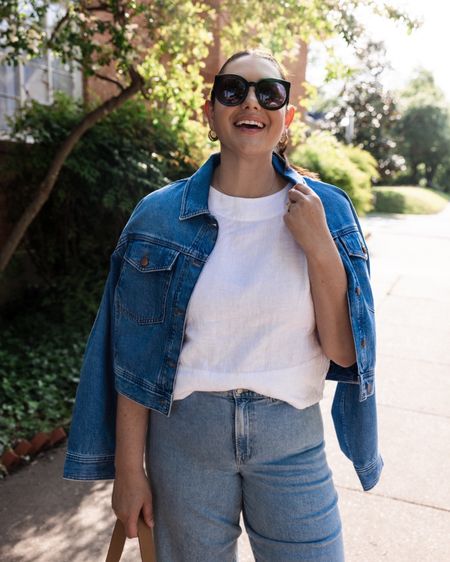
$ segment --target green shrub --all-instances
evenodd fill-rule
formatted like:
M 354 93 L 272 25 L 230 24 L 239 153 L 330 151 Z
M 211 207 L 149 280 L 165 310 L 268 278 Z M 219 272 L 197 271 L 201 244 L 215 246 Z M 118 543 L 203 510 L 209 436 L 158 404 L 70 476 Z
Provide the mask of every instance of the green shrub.
M 349 158 L 357 167 L 361 171 L 367 175 L 369 179 L 373 181 L 379 178 L 379 174 L 377 168 L 377 163 L 374 157 L 367 151 L 357 147 L 350 145 L 341 145 L 344 150 L 347 154 Z
M 433 184 L 441 190 L 447 193 L 450 193 L 450 157 L 445 158 L 437 167 L 436 172 L 433 178 Z
M 17 326 L 3 330 L 0 345 L 0 455 L 4 448 L 13 447 L 18 437 L 31 439 L 36 432 L 52 430 L 59 425 L 67 425 L 71 415 L 87 333 L 71 329 L 69 326 L 62 327 L 48 323 L 44 315 L 35 317 L 34 335 L 30 335 L 30 328 L 25 335 Z
M 382 213 L 404 213 L 406 206 L 406 200 L 405 196 L 401 193 L 393 190 L 386 190 L 376 189 L 375 203 L 375 207 L 374 211 Z
M 319 174 L 321 181 L 335 185 L 346 191 L 350 197 L 358 213 L 364 215 L 373 208 L 372 197 L 371 181 L 378 177 L 375 160 L 369 153 L 356 147 L 347 146 L 337 141 L 329 132 L 314 132 L 305 143 L 295 148 L 290 155 L 290 160 L 294 163 L 307 168 Z
M 66 426 L 69 422 L 79 376 L 84 348 L 99 305 L 107 273 L 97 275 L 95 271 L 82 270 L 77 277 L 61 277 L 53 279 L 50 285 L 29 285 L 25 291 L 2 306 L 0 326 L 1 333 L 0 348 L 0 449 L 13 446 L 17 438 L 31 438 L 37 431 L 48 431 L 59 425 Z
M 398 186 L 394 187 L 386 186 L 376 186 L 375 191 L 376 197 L 375 212 L 416 214 L 430 214 L 439 212 L 444 209 L 447 204 L 450 196 L 436 190 L 415 186 Z

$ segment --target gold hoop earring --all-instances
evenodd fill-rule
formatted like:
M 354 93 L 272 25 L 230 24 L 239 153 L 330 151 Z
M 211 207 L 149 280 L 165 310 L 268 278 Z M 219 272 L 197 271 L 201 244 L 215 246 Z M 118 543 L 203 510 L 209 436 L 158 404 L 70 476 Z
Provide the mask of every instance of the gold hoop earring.
M 208 134 L 208 137 L 210 141 L 214 142 L 218 140 L 218 137 L 214 131 L 210 130 Z

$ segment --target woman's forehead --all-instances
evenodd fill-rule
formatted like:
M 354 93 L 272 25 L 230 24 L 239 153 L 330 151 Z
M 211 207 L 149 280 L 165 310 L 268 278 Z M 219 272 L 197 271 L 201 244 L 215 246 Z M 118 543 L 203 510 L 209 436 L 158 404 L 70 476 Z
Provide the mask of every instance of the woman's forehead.
M 246 55 L 228 63 L 222 73 L 231 74 L 238 74 L 250 81 L 255 81 L 264 78 L 281 78 L 280 73 L 275 63 L 267 59 L 254 55 Z

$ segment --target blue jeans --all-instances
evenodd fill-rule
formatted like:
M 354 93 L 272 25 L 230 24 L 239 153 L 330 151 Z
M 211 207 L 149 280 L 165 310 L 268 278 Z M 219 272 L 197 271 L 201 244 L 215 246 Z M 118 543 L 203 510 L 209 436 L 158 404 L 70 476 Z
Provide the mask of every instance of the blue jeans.
M 323 424 L 319 403 L 300 411 L 285 402 L 243 389 L 219 392 L 195 392 L 182 400 L 174 401 L 170 417 L 151 409 L 146 451 L 146 468 L 153 496 L 155 548 L 158 562 L 237 562 L 237 540 L 242 531 L 239 522 L 241 511 L 256 562 L 344 562 L 341 522 L 338 505 L 338 497 L 324 450 Z

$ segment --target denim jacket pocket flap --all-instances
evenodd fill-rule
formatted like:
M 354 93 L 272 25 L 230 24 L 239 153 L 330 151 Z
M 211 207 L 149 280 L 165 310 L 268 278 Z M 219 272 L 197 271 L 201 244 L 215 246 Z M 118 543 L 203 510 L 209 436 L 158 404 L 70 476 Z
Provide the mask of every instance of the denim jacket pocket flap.
M 368 258 L 368 252 L 361 235 L 358 231 L 353 231 L 339 236 L 348 254 L 351 256 L 359 257 L 365 260 L 369 259 Z
M 124 256 L 125 260 L 136 269 L 141 272 L 149 272 L 170 270 L 175 262 L 178 255 L 179 251 L 160 245 L 145 241 L 135 240 L 130 243 Z

